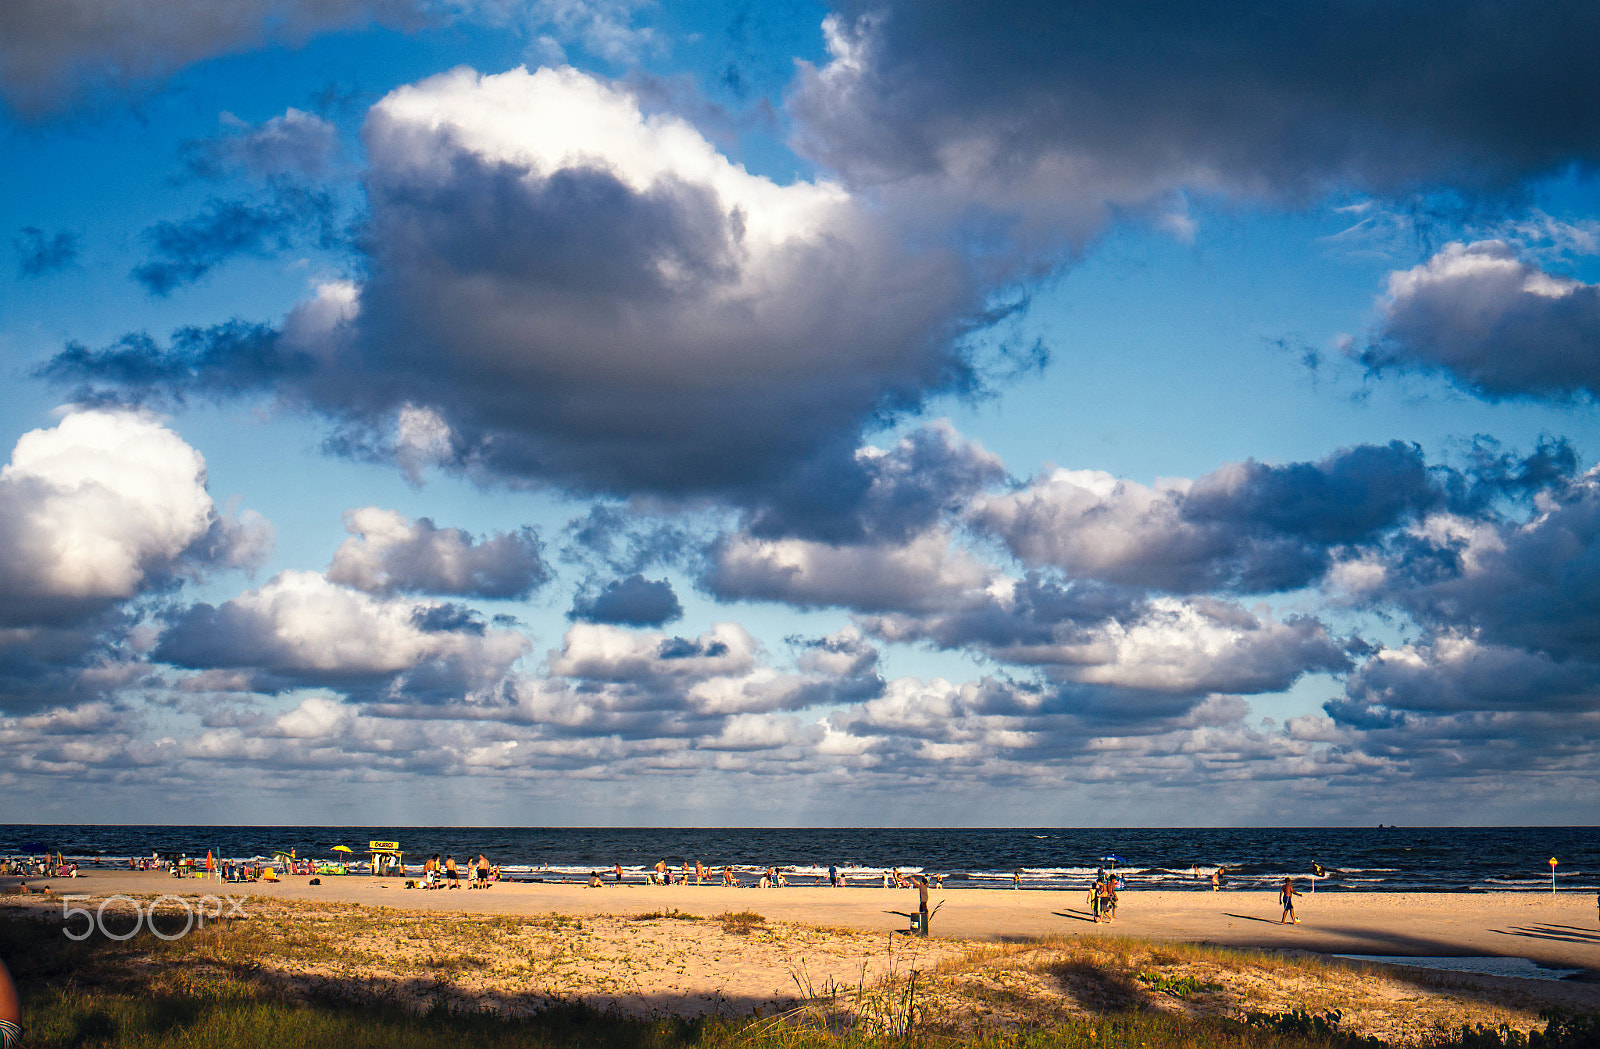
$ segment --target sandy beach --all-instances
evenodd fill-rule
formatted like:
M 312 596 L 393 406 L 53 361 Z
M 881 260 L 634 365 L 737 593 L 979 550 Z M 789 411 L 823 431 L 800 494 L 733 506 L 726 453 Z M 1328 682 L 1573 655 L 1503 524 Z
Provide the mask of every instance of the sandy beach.
M 959 889 L 933 891 L 930 905 L 939 908 L 930 928 L 937 939 L 1014 942 L 1054 935 L 1113 935 L 1239 947 L 1304 950 L 1328 954 L 1522 957 L 1544 966 L 1600 970 L 1600 928 L 1594 896 L 1537 892 L 1438 894 L 1322 892 L 1297 898 L 1298 926 L 1281 926 L 1275 894 L 1260 892 L 1123 892 L 1115 924 L 1094 924 L 1082 892 Z M 421 911 L 513 915 L 630 915 L 677 910 L 702 915 L 750 909 L 776 921 L 880 933 L 908 928 L 907 913 L 917 909 L 913 890 L 807 887 L 762 889 L 631 884 L 594 889 L 578 884 L 499 883 L 487 890 L 406 890 L 402 879 L 355 876 L 322 878 L 316 887 L 305 877 L 237 885 L 193 878 L 180 880 L 162 874 L 110 871 L 52 883 L 53 891 L 99 895 L 209 892 L 290 900 L 356 903 Z
M 934 890 L 933 937 L 904 935 L 917 896 L 909 890 L 802 887 L 762 890 L 717 887 L 500 883 L 487 890 L 406 890 L 402 880 L 354 876 L 239 885 L 153 873 L 97 872 L 51 883 L 52 896 L 15 894 L 16 878 L 0 879 L 0 915 L 61 920 L 63 894 L 82 895 L 91 909 L 108 900 L 107 915 L 156 901 L 171 920 L 203 894 L 232 898 L 228 920 L 166 944 L 146 935 L 125 944 L 104 942 L 106 963 L 134 986 L 158 987 L 205 972 L 313 1001 L 325 998 L 525 1015 L 561 1002 L 581 1002 L 630 1015 L 770 1015 L 853 999 L 857 989 L 899 987 L 916 970 L 919 1013 L 953 1031 L 1024 1027 L 1133 1007 L 1237 1018 L 1249 1011 L 1339 1010 L 1351 1029 L 1408 1045 L 1473 1024 L 1534 1027 L 1543 1008 L 1600 1012 L 1600 938 L 1592 896 L 1533 893 L 1461 894 L 1323 893 L 1296 901 L 1302 925 L 1280 926 L 1275 897 L 1259 892 L 1124 892 L 1116 924 L 1094 924 L 1081 893 L 1019 890 Z M 1566 980 L 1502 977 L 1317 959 L 1330 954 L 1528 958 L 1542 966 L 1586 970 Z M 1179 999 L 1144 984 L 1150 972 L 1206 989 Z M 190 961 L 173 969 L 173 948 Z

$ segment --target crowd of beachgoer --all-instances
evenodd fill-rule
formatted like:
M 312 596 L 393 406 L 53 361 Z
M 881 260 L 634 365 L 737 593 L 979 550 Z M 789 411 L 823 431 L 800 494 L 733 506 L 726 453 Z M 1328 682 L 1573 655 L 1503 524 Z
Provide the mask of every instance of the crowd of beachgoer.
M 774 866 L 743 872 L 726 865 L 719 868 L 709 867 L 699 861 L 685 861 L 675 868 L 664 858 L 636 875 L 643 883 L 662 886 L 715 884 L 724 887 L 778 888 L 802 884 L 792 872 L 787 873 Z M 931 887 L 943 888 L 945 875 L 941 873 L 927 876 L 905 872 L 897 867 L 883 871 L 881 876 L 883 888 L 917 888 L 917 878 L 925 877 Z M 591 869 L 586 877 L 589 887 L 599 888 L 609 884 L 625 884 L 630 877 L 619 862 L 606 871 Z M 817 886 L 846 887 L 846 878 L 837 865 L 830 865 L 825 875 L 816 875 L 811 884 Z
M 0 876 L 75 878 L 79 877 L 79 869 L 76 860 L 70 861 L 59 854 L 47 854 L 43 856 L 17 857 L 8 857 L 0 860 Z
M 441 854 L 436 853 L 424 862 L 421 881 L 407 882 L 407 887 L 416 887 L 426 889 L 459 889 L 464 880 L 468 889 L 487 889 L 502 879 L 499 866 L 491 863 L 485 854 L 480 852 L 475 861 L 471 861 L 464 870 L 457 862 L 453 855 L 445 855 L 441 860 Z

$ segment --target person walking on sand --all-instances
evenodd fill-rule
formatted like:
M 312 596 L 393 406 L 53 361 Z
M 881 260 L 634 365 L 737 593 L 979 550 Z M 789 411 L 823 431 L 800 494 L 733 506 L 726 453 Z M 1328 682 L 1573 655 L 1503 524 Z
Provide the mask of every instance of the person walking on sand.
M 1112 879 L 1108 878 L 1099 883 L 1098 893 L 1099 897 L 1099 912 L 1106 916 L 1107 923 L 1114 923 L 1118 900 L 1118 896 Z
M 1300 919 L 1295 916 L 1293 899 L 1297 894 L 1293 886 L 1292 877 L 1286 877 L 1280 892 L 1280 900 L 1282 908 L 1282 916 L 1279 924 L 1300 924 Z
M 701 861 L 695 860 L 695 884 L 698 886 L 702 884 L 706 873 L 706 869 Z

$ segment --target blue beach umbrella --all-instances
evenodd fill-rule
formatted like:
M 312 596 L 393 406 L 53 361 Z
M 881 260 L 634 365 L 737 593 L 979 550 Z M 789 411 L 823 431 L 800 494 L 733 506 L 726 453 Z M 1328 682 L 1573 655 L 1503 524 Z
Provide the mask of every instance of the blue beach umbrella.
M 1123 858 L 1115 854 L 1109 854 L 1100 857 L 1099 859 L 1103 862 L 1119 863 L 1124 862 Z

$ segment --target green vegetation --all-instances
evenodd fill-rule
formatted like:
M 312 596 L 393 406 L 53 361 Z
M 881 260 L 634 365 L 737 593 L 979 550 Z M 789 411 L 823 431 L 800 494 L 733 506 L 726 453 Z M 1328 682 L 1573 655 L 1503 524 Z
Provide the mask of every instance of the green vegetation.
M 689 921 L 698 921 L 703 920 L 701 916 L 681 911 L 674 908 L 666 911 L 653 911 L 629 916 L 630 920 L 642 922 L 667 919 Z
M 1198 993 L 1219 991 L 1223 988 L 1218 984 L 1200 981 L 1191 976 L 1186 976 L 1175 978 L 1156 973 L 1137 973 L 1136 978 L 1154 990 L 1179 998 L 1185 998 Z

